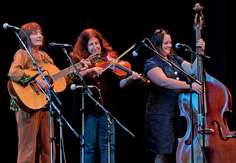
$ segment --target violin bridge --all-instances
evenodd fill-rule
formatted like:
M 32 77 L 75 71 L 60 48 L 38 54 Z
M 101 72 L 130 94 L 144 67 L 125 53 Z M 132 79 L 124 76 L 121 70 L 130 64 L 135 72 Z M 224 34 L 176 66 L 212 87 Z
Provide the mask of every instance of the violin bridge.
M 203 133 L 208 135 L 212 133 L 214 133 L 214 129 L 209 128 L 205 128 L 203 131 L 202 129 L 197 131 L 199 134 L 203 135 Z

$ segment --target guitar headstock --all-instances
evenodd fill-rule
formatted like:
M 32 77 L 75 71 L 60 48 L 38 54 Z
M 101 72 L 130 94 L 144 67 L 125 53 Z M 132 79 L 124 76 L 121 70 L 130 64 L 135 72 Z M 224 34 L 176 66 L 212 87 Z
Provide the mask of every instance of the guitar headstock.
M 196 13 L 194 20 L 194 29 L 202 29 L 203 25 L 204 20 L 203 22 L 203 20 L 204 16 L 202 10 L 203 12 L 203 7 L 198 3 L 196 3 L 194 8 L 193 9 Z
M 92 65 L 93 65 L 101 61 L 102 59 L 102 58 L 100 53 L 96 53 L 91 55 L 87 58 L 89 60 Z

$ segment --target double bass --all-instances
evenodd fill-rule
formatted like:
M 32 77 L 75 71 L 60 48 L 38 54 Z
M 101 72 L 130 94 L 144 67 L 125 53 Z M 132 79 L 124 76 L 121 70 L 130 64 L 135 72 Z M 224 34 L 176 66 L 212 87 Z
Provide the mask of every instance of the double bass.
M 186 118 L 187 126 L 187 130 L 185 134 L 182 138 L 178 138 L 179 142 L 177 147 L 176 158 L 177 163 L 186 163 L 191 162 L 202 163 L 206 162 L 211 163 L 231 163 L 235 162 L 236 154 L 236 139 L 234 139 L 235 131 L 230 131 L 227 122 L 227 113 L 232 113 L 232 99 L 231 94 L 227 87 L 219 81 L 211 76 L 204 70 L 203 65 L 203 58 L 199 55 L 197 55 L 197 73 L 193 76 L 202 83 L 202 87 L 203 93 L 199 94 L 195 93 L 192 94 L 192 110 L 190 111 L 190 93 L 186 92 L 180 93 L 179 100 L 180 116 Z M 194 10 L 196 13 L 194 21 L 194 27 L 196 35 L 196 41 L 201 39 L 201 31 L 203 24 L 203 7 L 198 3 L 195 4 Z M 196 52 L 202 54 L 202 49 L 196 46 Z M 190 119 L 190 112 L 192 113 L 192 119 Z M 191 128 L 193 133 L 191 139 Z

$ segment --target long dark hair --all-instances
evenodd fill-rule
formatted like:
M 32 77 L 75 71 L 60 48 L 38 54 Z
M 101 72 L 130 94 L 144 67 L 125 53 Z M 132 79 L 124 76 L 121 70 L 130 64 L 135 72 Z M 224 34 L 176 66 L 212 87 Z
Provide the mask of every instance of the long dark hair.
M 159 53 L 161 52 L 162 46 L 163 41 L 164 37 L 165 34 L 169 34 L 168 31 L 168 30 L 161 29 L 157 29 L 157 31 L 156 29 L 151 37 L 151 41 L 154 46 Z M 170 55 L 174 55 L 175 53 L 172 47 L 170 54 Z

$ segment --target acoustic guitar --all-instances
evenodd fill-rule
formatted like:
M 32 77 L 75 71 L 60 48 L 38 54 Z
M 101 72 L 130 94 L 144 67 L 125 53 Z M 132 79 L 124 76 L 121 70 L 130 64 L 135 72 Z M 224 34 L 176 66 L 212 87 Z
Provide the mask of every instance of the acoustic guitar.
M 43 107 L 47 104 L 48 100 L 37 84 L 33 82 L 31 82 L 26 86 L 25 87 L 11 80 L 9 80 L 7 85 L 10 96 L 11 96 L 19 107 L 24 111 L 30 113 L 30 112 L 34 112 Z M 73 66 L 68 67 L 60 71 L 55 65 L 49 64 L 45 64 L 42 68 L 43 73 L 53 87 L 54 92 L 57 93 L 61 92 L 65 89 L 67 85 L 66 81 L 64 77 L 69 74 L 76 71 Z M 93 65 L 101 60 L 101 56 L 97 53 L 90 56 L 85 60 L 88 61 Z M 26 69 L 22 71 L 28 75 L 32 76 L 36 75 L 39 71 L 34 71 Z M 83 65 L 80 61 L 79 63 L 75 64 L 76 68 L 79 69 L 83 67 Z M 41 75 L 38 77 L 42 78 Z

